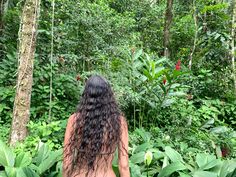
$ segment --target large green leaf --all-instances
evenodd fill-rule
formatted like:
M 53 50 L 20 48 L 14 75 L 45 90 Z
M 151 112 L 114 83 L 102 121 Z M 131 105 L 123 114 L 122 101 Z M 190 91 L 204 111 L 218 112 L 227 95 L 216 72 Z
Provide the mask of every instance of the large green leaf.
M 154 158 L 158 160 L 159 159 L 161 159 L 165 157 L 164 153 L 158 150 L 157 151 L 152 149 L 148 149 L 152 152 L 153 152 L 153 154 Z
M 163 67 L 157 67 L 155 70 L 155 72 L 154 79 L 158 79 L 165 71 L 165 68 Z
M 184 162 L 182 157 L 179 153 L 169 146 L 166 146 L 165 148 L 165 152 L 168 157 L 169 157 L 172 162 Z
M 62 154 L 62 150 L 57 150 L 59 151 L 51 152 L 50 153 L 46 159 L 42 162 L 41 163 L 38 168 L 39 168 L 39 173 L 42 174 L 47 170 L 49 169 L 58 161 Z
M 0 140 L 0 165 L 5 166 L 13 167 L 14 165 L 15 159 L 15 155 L 12 150 L 8 147 L 7 146 L 7 145 Z
M 179 177 L 192 177 L 190 175 L 182 172 L 179 172 Z
M 211 133 L 220 134 L 220 133 L 224 133 L 230 130 L 225 126 L 217 126 L 219 127 L 215 127 L 210 130 Z
M 163 168 L 164 168 L 169 165 L 169 160 L 167 156 L 164 156 L 162 167 Z
M 171 104 L 175 102 L 175 100 L 173 99 L 165 99 L 162 104 L 161 106 L 163 107 L 167 107 L 171 105 Z
M 217 166 L 217 165 L 221 165 L 219 164 L 221 163 L 219 159 L 215 159 L 217 160 L 214 160 L 208 163 L 204 166 L 201 168 L 204 170 L 210 169 Z
M 139 166 L 132 163 L 130 163 L 130 167 L 131 171 L 130 170 L 131 174 L 131 177 L 143 177 L 142 173 L 141 175 L 140 167 Z
M 152 148 L 152 145 L 148 142 L 146 143 L 144 143 L 136 147 L 134 153 L 139 153 L 137 152 L 145 151 L 150 148 Z
M 218 173 L 220 177 L 226 177 L 228 173 L 229 167 L 229 161 L 224 161 L 222 164 Z
M 8 177 L 16 177 L 16 168 L 7 166 L 5 167 L 5 171 Z
M 132 163 L 135 163 L 133 164 L 144 162 L 145 152 L 141 151 L 143 152 L 140 152 L 136 154 L 132 155 L 130 159 Z
M 133 59 L 133 60 L 137 60 L 142 54 L 143 53 L 142 49 L 140 49 L 136 52 L 135 53 Z
M 144 68 L 143 73 L 147 78 L 149 81 L 152 81 L 152 76 L 149 72 L 149 71 L 145 69 Z
M 236 175 L 236 169 L 235 167 L 234 171 L 233 171 L 226 176 L 228 177 L 235 177 Z
M 39 175 L 34 171 L 30 168 L 26 168 L 28 167 L 24 168 L 23 169 L 24 174 L 28 177 L 39 177 Z
M 196 171 L 193 173 L 193 177 L 218 177 L 217 174 L 217 173 L 206 171 Z
M 175 162 L 171 164 L 162 169 L 158 176 L 159 177 L 166 177 L 172 174 L 173 173 L 178 171 L 187 169 L 185 165 L 183 163 L 179 162 Z
M 218 163 L 219 165 L 219 159 L 218 161 L 214 155 L 213 155 L 201 153 L 198 153 L 196 157 L 196 162 L 200 169 L 206 170 L 204 169 L 209 169 L 217 165 Z
M 171 96 L 175 96 L 180 97 L 186 96 L 186 93 L 179 91 L 175 91 L 177 92 L 171 92 L 167 95 Z
M 145 130 L 141 128 L 142 129 L 138 128 L 140 129 L 136 129 L 135 132 L 136 133 L 140 136 L 141 136 L 143 141 L 145 142 L 149 142 L 151 138 L 151 134 L 150 133 L 145 131 Z
M 5 170 L 5 171 L 7 175 L 7 177 L 39 177 L 39 175 L 34 172 L 34 171 L 27 167 L 21 168 L 10 167 L 6 167 Z
M 15 165 L 13 166 L 18 167 L 25 167 L 29 165 L 30 163 L 31 165 L 32 159 L 30 155 L 29 152 L 23 152 L 25 153 L 21 152 L 22 153 L 18 154 L 15 160 Z
M 39 166 L 48 156 L 49 154 L 49 150 L 47 145 L 45 144 L 43 144 L 40 146 L 35 158 L 34 157 L 35 165 Z
M 7 177 L 7 175 L 5 171 L 0 171 L 0 177 Z
M 155 64 L 156 62 L 156 66 L 157 65 L 163 62 L 167 61 L 167 58 L 163 57 L 164 58 L 161 58 L 157 60 L 156 60 Z
M 25 174 L 23 168 L 16 168 L 16 177 L 34 177 L 30 174 Z M 30 176 L 27 176 L 28 175 Z

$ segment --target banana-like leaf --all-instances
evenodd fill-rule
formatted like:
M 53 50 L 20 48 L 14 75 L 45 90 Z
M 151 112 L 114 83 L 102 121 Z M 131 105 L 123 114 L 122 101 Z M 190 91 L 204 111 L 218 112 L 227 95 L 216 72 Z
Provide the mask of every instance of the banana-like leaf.
M 142 144 L 138 146 L 137 146 L 134 152 L 135 153 L 136 153 L 140 152 L 145 151 L 148 149 L 153 147 L 153 145 L 152 145 L 148 142 Z
M 159 177 L 167 177 L 173 173 L 178 171 L 185 170 L 187 169 L 185 165 L 183 163 L 179 162 L 175 162 L 171 164 L 162 169 L 158 176 Z
M 131 156 L 130 160 L 133 164 L 145 162 L 144 161 L 145 152 L 141 151 L 143 152 L 140 152 Z
M 229 161 L 224 161 L 221 166 L 219 170 L 218 175 L 221 177 L 226 177 L 229 171 Z
M 0 177 L 8 177 L 5 171 L 0 171 Z
M 47 158 L 49 154 L 49 150 L 47 145 L 45 144 L 43 144 L 40 146 L 35 158 L 34 159 L 35 165 L 38 166 L 43 162 L 44 162 L 46 158 Z
M 131 177 L 145 177 L 141 174 L 140 167 L 139 166 L 132 163 L 130 163 L 131 175 Z
M 39 177 L 39 175 L 34 171 L 30 168 L 26 167 L 24 168 L 23 169 L 24 173 L 26 176 L 27 177 Z M 19 175 L 19 177 L 20 177 L 20 176 Z
M 13 166 L 18 167 L 27 167 L 30 163 L 31 165 L 32 159 L 29 153 L 27 152 L 23 152 L 25 153 L 21 152 L 20 154 L 18 154 L 15 160 L 15 165 Z
M 236 175 L 236 167 L 235 170 L 227 175 L 227 177 L 235 177 Z
M 196 171 L 193 173 L 193 177 L 218 177 L 217 173 L 206 171 Z
M 141 48 L 140 50 L 139 50 L 136 52 L 135 52 L 133 60 L 137 60 L 142 54 L 143 52 Z
M 192 177 L 190 175 L 182 172 L 179 172 L 179 177 Z
M 49 169 L 58 161 L 62 154 L 62 150 L 58 150 L 54 152 L 50 152 L 47 158 L 44 161 L 43 160 L 39 166 L 39 174 L 42 175 L 45 171 Z
M 5 167 L 5 171 L 7 175 L 7 177 L 38 177 L 40 176 L 31 169 L 27 167 L 20 168 L 10 167 Z
M 182 157 L 179 153 L 169 146 L 166 146 L 165 148 L 165 152 L 168 157 L 169 157 L 172 162 L 184 162 Z
M 5 166 L 13 167 L 15 162 L 15 155 L 11 149 L 11 148 L 8 147 L 4 142 L 0 140 L 0 165 Z
M 196 157 L 196 162 L 199 168 L 204 170 L 207 169 L 211 168 L 218 164 L 220 162 L 218 161 L 217 161 L 215 156 L 213 155 L 201 153 L 198 153 Z
M 167 61 L 167 58 L 164 57 L 159 59 L 155 62 L 156 64 L 157 65 L 166 61 Z

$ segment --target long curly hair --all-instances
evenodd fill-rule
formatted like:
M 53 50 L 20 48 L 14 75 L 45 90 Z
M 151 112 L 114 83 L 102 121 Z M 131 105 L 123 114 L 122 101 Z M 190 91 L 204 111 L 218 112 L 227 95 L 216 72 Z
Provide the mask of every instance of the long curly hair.
M 102 159 L 106 162 L 109 155 L 113 154 L 120 141 L 121 129 L 121 112 L 116 102 L 111 88 L 109 83 L 103 78 L 100 76 L 96 75 L 90 77 L 86 82 L 85 88 L 75 115 L 75 124 L 74 124 L 69 143 L 66 145 L 64 149 L 68 149 L 66 156 L 70 156 L 70 165 L 66 167 L 66 172 L 68 176 L 74 176 L 75 171 L 79 174 L 82 170 L 86 170 L 86 176 L 94 172 L 98 163 L 98 161 Z

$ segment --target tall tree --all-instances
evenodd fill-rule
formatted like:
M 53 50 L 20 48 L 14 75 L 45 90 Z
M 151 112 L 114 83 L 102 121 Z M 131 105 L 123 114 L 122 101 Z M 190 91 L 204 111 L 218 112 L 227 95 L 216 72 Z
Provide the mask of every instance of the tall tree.
M 193 55 L 195 51 L 197 42 L 198 33 L 198 29 L 197 16 L 196 6 L 196 2 L 197 1 L 193 0 L 193 16 L 194 22 L 195 32 L 193 46 L 191 50 L 191 52 L 189 58 L 189 68 L 191 71 L 192 63 Z
M 0 31 L 2 29 L 3 23 L 3 14 L 4 4 L 4 0 L 0 0 Z
M 33 65 L 36 41 L 37 27 L 37 21 L 39 14 L 40 0 L 26 0 L 23 8 L 22 19 L 22 23 L 20 31 L 19 41 L 19 52 L 18 71 L 16 93 L 14 104 L 12 124 L 11 126 L 10 143 L 11 145 L 15 145 L 16 142 L 24 139 L 27 135 L 27 130 L 26 126 L 29 120 L 30 114 L 30 107 L 31 95 L 33 76 Z
M 236 0 L 232 0 L 232 22 L 231 37 L 231 53 L 232 69 L 233 74 L 234 88 L 234 92 L 236 96 L 236 79 L 235 64 L 235 42 L 234 44 L 235 39 L 235 35 L 236 21 Z
M 175 0 L 167 0 L 167 4 L 166 8 L 165 17 L 164 34 L 164 56 L 169 57 L 170 55 L 170 29 L 172 21 L 173 15 L 172 11 L 173 7 L 173 1 Z
M 4 0 L 0 0 L 0 36 L 4 35 L 3 34 L 3 26 L 4 28 L 3 22 L 4 8 L 4 4 L 5 4 Z M 1 59 L 3 54 L 2 53 L 3 47 L 1 43 L 0 44 L 0 61 Z

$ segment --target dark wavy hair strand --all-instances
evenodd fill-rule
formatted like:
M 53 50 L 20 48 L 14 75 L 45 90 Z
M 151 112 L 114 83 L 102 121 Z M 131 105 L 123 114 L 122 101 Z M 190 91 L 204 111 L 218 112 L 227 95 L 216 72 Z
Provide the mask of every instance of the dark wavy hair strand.
M 83 168 L 87 171 L 87 177 L 89 173 L 93 173 L 96 167 L 96 160 L 99 160 L 99 158 L 103 157 L 105 162 L 107 156 L 113 154 L 120 141 L 121 129 L 121 112 L 115 100 L 113 93 L 109 84 L 105 79 L 100 76 L 92 76 L 87 80 L 84 91 L 81 98 L 80 103 L 77 110 L 75 116 L 76 122 L 74 125 L 70 141 L 64 148 L 69 148 L 69 154 L 66 154 L 66 156 L 70 156 L 72 160 L 66 170 L 68 176 L 73 176 L 71 175 L 77 170 L 79 174 Z

